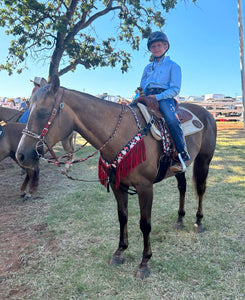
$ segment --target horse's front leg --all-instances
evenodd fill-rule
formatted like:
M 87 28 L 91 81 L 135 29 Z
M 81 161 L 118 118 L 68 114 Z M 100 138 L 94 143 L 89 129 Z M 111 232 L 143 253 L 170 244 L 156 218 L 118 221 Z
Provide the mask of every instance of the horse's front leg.
M 120 226 L 120 231 L 119 244 L 117 249 L 112 256 L 109 262 L 110 265 L 118 265 L 123 263 L 124 259 L 123 254 L 124 250 L 128 248 L 128 233 L 127 229 L 128 215 L 128 192 L 127 194 L 128 188 L 126 187 L 122 187 L 122 186 L 117 189 L 116 190 L 113 184 L 111 184 L 116 200 L 117 200 L 118 218 Z
M 150 272 L 150 269 L 148 265 L 148 262 L 152 255 L 151 247 L 150 243 L 151 221 L 151 216 L 153 197 L 153 185 L 154 184 L 151 183 L 147 184 L 141 185 L 141 187 L 137 187 L 138 199 L 139 197 L 140 213 L 141 217 L 140 218 L 140 228 L 142 232 L 143 236 L 144 246 L 142 257 L 142 260 L 140 264 L 136 273 L 136 277 L 143 279 L 149 276 Z
M 175 228 L 180 229 L 184 227 L 183 219 L 185 215 L 185 200 L 186 186 L 186 182 L 185 173 L 178 173 L 180 174 L 176 174 L 175 176 L 177 180 L 177 184 L 179 192 L 179 203 L 178 218 L 176 223 L 175 224 Z

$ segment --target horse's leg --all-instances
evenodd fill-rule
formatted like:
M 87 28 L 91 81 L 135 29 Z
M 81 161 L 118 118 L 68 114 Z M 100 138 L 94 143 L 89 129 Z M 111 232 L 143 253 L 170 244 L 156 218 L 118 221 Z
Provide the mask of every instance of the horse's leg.
M 21 186 L 20 191 L 20 196 L 24 198 L 25 198 L 26 193 L 26 189 L 29 181 L 29 175 L 27 171 L 25 177 L 25 178 Z
M 76 133 L 72 132 L 70 135 L 63 140 L 62 141 L 62 145 L 66 153 L 66 154 L 73 153 L 74 151 L 74 146 L 75 140 L 74 135 L 76 135 Z M 64 173 L 69 172 L 70 168 L 71 168 L 71 164 L 68 162 L 71 162 L 73 158 L 73 154 L 71 154 L 67 159 L 66 163 L 64 168 L 66 168 L 61 172 Z
M 24 181 L 21 187 L 21 195 L 24 199 L 24 201 L 28 200 L 33 195 L 37 192 L 39 179 L 39 168 L 35 168 L 37 169 L 26 169 L 26 173 L 27 173 Z M 29 185 L 29 191 L 27 194 L 26 189 L 28 183 Z
M 120 187 L 116 190 L 113 184 L 111 184 L 116 200 L 117 200 L 118 218 L 120 226 L 120 233 L 119 244 L 117 249 L 112 256 L 109 262 L 110 265 L 118 265 L 123 263 L 124 259 L 123 254 L 124 250 L 128 248 L 128 233 L 127 229 L 128 215 L 128 194 L 127 192 L 128 188 L 126 187 Z
M 179 193 L 179 203 L 178 218 L 176 223 L 175 226 L 178 229 L 180 229 L 184 227 L 183 219 L 185 215 L 185 207 L 184 209 L 185 203 L 186 184 L 186 180 L 185 173 L 178 173 L 180 174 L 176 174 L 175 176 L 177 180 L 178 187 Z
M 143 234 L 144 247 L 142 255 L 142 260 L 140 264 L 136 273 L 136 277 L 143 279 L 149 276 L 150 272 L 150 269 L 148 265 L 148 262 L 152 255 L 151 247 L 150 243 L 151 221 L 151 215 L 153 196 L 153 184 L 149 182 L 150 183 L 143 183 L 139 186 L 136 187 L 137 191 L 139 200 L 140 210 L 140 228 Z
M 29 169 L 30 170 L 29 177 L 30 177 L 29 182 L 29 191 L 31 195 L 36 194 L 37 190 L 38 190 L 39 176 L 39 167 L 36 168 L 31 170 Z
M 194 163 L 193 170 L 193 180 L 195 184 L 196 191 L 198 199 L 198 209 L 196 214 L 196 218 L 195 231 L 199 233 L 204 231 L 204 228 L 202 224 L 203 212 L 203 204 L 202 206 L 203 201 L 203 197 L 206 190 L 206 181 L 208 174 L 209 170 L 209 166 L 211 159 L 211 158 L 204 157 L 204 155 L 199 154 L 196 158 Z

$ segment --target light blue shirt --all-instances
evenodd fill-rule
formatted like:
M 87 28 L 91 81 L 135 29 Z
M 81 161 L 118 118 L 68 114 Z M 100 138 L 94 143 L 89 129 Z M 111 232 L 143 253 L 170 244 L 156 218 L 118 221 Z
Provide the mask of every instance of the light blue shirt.
M 179 94 L 181 85 L 181 70 L 180 66 L 171 60 L 169 56 L 167 56 L 162 58 L 158 61 L 155 60 L 146 66 L 143 73 L 140 85 L 144 91 L 148 88 L 162 88 L 166 90 L 159 94 L 155 95 L 158 102 L 159 100 L 170 98 L 174 98 Z

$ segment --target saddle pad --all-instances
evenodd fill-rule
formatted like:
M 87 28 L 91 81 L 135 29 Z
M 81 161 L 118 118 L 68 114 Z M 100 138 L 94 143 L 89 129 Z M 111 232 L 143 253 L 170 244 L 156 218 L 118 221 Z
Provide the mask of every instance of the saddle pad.
M 204 126 L 203 124 L 196 115 L 195 115 L 189 110 L 185 108 L 181 107 L 179 109 L 183 110 L 190 114 L 191 114 L 192 118 L 191 119 L 186 121 L 183 123 L 181 123 L 182 131 L 183 129 L 184 136 L 187 136 L 193 134 L 202 130 Z M 151 116 L 146 106 L 140 103 L 136 103 L 139 108 L 147 123 L 151 120 Z M 150 129 L 152 136 L 157 140 L 161 140 L 161 133 L 159 129 L 153 124 Z
M 185 108 L 181 107 L 179 109 L 183 110 L 191 114 L 192 115 L 192 119 L 188 120 L 181 124 L 183 130 L 184 136 L 187 136 L 195 133 L 201 131 L 204 127 L 203 123 L 200 120 L 196 115 L 189 110 Z

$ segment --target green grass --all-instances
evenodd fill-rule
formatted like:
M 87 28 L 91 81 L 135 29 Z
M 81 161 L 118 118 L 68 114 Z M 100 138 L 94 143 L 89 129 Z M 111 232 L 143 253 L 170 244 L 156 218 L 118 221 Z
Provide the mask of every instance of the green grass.
M 117 249 L 119 230 L 116 205 L 112 192 L 107 193 L 105 188 L 97 182 L 89 183 L 65 180 L 51 192 L 48 197 L 38 200 L 45 204 L 46 209 L 38 216 L 38 221 L 48 224 L 47 230 L 53 233 L 57 244 L 56 250 L 48 252 L 34 266 L 14 275 L 19 284 L 30 285 L 30 299 L 65 299 L 161 299 L 199 299 L 245 299 L 245 293 L 245 216 L 245 200 L 244 196 L 245 184 L 245 132 L 241 131 L 237 133 L 219 132 L 215 155 L 210 168 L 207 190 L 204 203 L 204 225 L 207 231 L 198 235 L 194 233 L 194 227 L 197 205 L 193 188 L 191 169 L 187 171 L 188 188 L 186 195 L 186 209 L 185 226 L 183 230 L 178 231 L 172 227 L 177 218 L 178 202 L 178 194 L 175 178 L 170 178 L 155 185 L 153 206 L 151 239 L 153 254 L 150 262 L 151 274 L 149 278 L 142 281 L 134 277 L 137 265 L 140 261 L 143 247 L 142 237 L 139 227 L 139 210 L 137 196 L 129 196 L 129 247 L 125 252 L 125 263 L 119 267 L 108 266 L 109 257 Z M 97 157 L 73 166 L 72 173 L 76 178 L 97 179 Z M 83 157 L 94 151 L 93 147 L 88 147 L 76 156 Z M 36 220 L 37 216 L 34 214 L 32 222 Z

